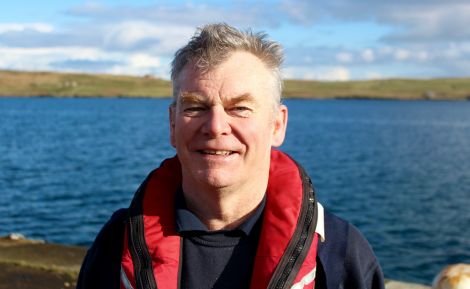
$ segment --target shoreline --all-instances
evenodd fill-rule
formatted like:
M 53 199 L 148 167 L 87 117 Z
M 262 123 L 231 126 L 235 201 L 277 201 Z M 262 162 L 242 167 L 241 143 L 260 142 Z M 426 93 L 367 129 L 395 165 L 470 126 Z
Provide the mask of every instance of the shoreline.
M 12 234 L 8 236 L 0 238 L 0 289 L 42 289 L 65 288 L 75 288 L 80 265 L 86 252 L 86 248 L 77 246 L 70 246 L 46 243 L 42 241 L 24 239 L 22 236 Z
M 282 97 L 281 101 L 288 100 L 302 100 L 323 101 L 334 100 L 343 101 L 341 100 L 350 101 L 362 101 L 366 100 L 385 101 L 399 101 L 408 102 L 419 101 L 442 102 L 470 102 L 470 98 L 455 98 L 441 99 L 397 98 L 375 97 L 306 97 L 288 96 L 290 97 Z M 3 99 L 143 99 L 141 100 L 150 99 L 172 99 L 172 96 L 82 96 L 78 95 L 70 96 L 44 95 L 13 96 L 9 95 L 0 95 L 0 100 Z
M 6 237 L 0 237 L 0 289 L 34 289 L 75 288 L 78 275 L 83 258 L 85 256 L 87 248 L 78 246 L 63 245 L 46 243 L 42 241 L 24 239 L 22 236 L 10 235 Z M 391 280 L 386 280 L 385 285 L 385 289 L 432 289 L 429 286 L 413 283 Z
M 164 98 L 172 95 L 172 86 L 169 80 L 153 77 L 152 75 L 134 76 L 56 72 L 36 72 L 0 70 L 0 97 L 80 97 L 145 98 Z M 335 81 L 324 81 L 285 79 L 282 96 L 286 99 L 294 98 L 307 99 L 374 99 L 397 100 L 465 100 L 470 101 L 470 77 L 464 78 L 405 79 L 387 79 L 365 80 Z

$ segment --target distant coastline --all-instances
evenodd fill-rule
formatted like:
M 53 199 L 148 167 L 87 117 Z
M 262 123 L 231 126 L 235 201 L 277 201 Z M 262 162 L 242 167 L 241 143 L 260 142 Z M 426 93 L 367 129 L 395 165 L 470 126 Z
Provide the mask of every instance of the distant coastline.
M 172 89 L 170 81 L 154 77 L 149 75 L 141 77 L 98 74 L 43 72 L 35 72 L 0 70 L 0 97 L 39 97 L 43 96 L 54 97 L 129 97 L 164 98 L 172 95 Z M 388 99 L 411 100 L 470 100 L 470 78 L 463 78 L 407 79 L 394 79 L 351 81 L 324 81 L 286 80 L 283 95 L 286 98 L 337 99 Z

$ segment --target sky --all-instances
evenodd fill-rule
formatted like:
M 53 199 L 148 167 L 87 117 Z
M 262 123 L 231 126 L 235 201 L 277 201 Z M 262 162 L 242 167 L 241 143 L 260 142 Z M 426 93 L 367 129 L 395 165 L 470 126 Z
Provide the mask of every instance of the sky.
M 149 74 L 169 80 L 171 60 L 176 50 L 185 44 L 199 27 L 207 23 L 224 22 L 239 28 L 268 33 L 270 39 L 280 42 L 284 46 L 285 56 L 283 70 L 284 78 L 318 80 L 347 80 L 404 78 L 469 77 L 470 71 L 470 0 L 401 0 L 387 1 L 365 0 L 338 0 L 204 1 L 99 0 L 91 1 L 67 0 L 4 1 L 0 13 L 0 69 L 36 71 L 54 71 L 119 74 L 142 76 Z

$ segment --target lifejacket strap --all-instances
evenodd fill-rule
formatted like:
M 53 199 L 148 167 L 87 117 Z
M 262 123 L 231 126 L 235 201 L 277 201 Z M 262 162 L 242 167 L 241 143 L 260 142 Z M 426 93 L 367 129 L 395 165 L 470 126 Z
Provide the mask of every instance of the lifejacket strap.
M 285 289 L 290 288 L 298 273 L 310 250 L 315 234 L 318 216 L 318 211 L 316 198 L 312 183 L 310 178 L 302 166 L 294 161 L 298 168 L 302 182 L 302 205 L 298 222 L 292 238 L 275 271 L 268 285 L 268 289 Z
M 152 260 L 145 239 L 143 212 L 143 200 L 147 184 L 153 173 L 152 171 L 138 189 L 136 193 L 129 209 L 128 229 L 128 243 L 129 251 L 132 257 L 134 270 L 134 274 L 136 289 L 158 289 L 153 271 Z

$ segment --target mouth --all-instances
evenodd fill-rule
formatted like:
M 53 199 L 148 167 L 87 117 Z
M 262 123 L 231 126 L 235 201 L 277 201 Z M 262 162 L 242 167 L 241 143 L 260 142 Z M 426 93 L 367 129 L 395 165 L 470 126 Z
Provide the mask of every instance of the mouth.
M 227 156 L 231 155 L 235 153 L 234 151 L 226 150 L 199 150 L 198 152 L 205 155 L 225 156 Z

